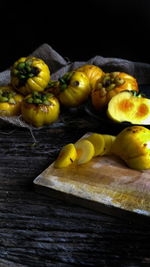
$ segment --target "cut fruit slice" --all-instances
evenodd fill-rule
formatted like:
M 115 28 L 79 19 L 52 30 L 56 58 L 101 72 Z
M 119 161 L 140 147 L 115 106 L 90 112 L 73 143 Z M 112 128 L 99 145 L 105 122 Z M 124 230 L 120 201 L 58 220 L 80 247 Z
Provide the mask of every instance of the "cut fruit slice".
M 109 135 L 105 135 L 105 133 L 103 136 L 104 140 L 104 149 L 102 154 L 100 155 L 108 155 L 112 154 L 111 149 L 112 149 L 112 145 L 116 138 L 115 136 Z
M 54 165 L 55 168 L 61 168 L 66 167 L 73 163 L 76 159 L 77 155 L 76 149 L 74 145 L 75 144 L 69 143 L 71 144 L 68 144 L 62 148 L 58 156 L 58 157 L 55 162 Z
M 83 139 L 79 140 L 79 141 L 75 143 L 75 147 L 77 152 L 77 165 L 86 163 L 92 159 L 95 153 L 94 147 L 92 143 L 89 141 L 85 139 Z
M 93 144 L 95 151 L 94 157 L 95 156 L 102 155 L 104 151 L 105 144 L 103 135 L 101 134 L 94 133 L 90 135 L 85 139 L 89 141 Z

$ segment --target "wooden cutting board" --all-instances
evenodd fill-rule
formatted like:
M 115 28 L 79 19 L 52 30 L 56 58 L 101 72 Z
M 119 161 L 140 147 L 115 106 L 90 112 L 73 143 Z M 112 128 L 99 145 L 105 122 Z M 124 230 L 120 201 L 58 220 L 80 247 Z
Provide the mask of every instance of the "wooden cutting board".
M 86 164 L 80 165 L 73 164 L 66 168 L 58 169 L 54 168 L 54 162 L 34 180 L 34 185 L 46 189 L 45 192 L 52 194 L 58 197 L 62 195 L 64 199 L 86 206 L 90 208 L 121 216 L 128 214 L 136 215 L 141 218 L 150 218 L 150 170 L 142 171 L 138 171 L 128 168 L 122 160 L 114 156 L 99 156 L 94 158 Z

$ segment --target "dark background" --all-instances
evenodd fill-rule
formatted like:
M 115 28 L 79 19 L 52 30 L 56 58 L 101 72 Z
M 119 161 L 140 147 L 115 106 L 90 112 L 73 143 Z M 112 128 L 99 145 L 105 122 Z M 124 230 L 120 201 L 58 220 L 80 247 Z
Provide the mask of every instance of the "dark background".
M 1 4 L 0 29 L 0 71 L 6 69 L 16 60 L 22 56 L 26 56 L 43 43 L 48 43 L 64 57 L 72 61 L 79 60 L 87 60 L 96 55 L 100 55 L 106 57 L 115 57 L 124 58 L 129 60 L 150 63 L 150 6 L 149 1 L 136 1 L 132 0 L 108 1 L 93 0 L 89 1 L 72 1 L 58 1 L 31 2 L 23 1 L 14 4 L 14 2 Z

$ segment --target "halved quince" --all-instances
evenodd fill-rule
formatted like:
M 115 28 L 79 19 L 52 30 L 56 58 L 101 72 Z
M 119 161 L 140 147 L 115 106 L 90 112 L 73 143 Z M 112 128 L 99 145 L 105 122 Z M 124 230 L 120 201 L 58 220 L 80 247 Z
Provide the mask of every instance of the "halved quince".
M 76 151 L 77 153 L 77 157 L 76 161 L 78 165 L 86 163 L 92 159 L 95 153 L 94 147 L 92 143 L 89 141 L 85 139 L 82 139 L 78 141 L 75 144 Z
M 76 159 L 77 155 L 76 149 L 74 145 L 75 144 L 70 143 L 70 144 L 65 145 L 61 150 L 58 156 L 58 157 L 55 162 L 54 165 L 55 168 L 61 168 L 66 167 L 73 163 Z
M 140 96 L 136 96 L 130 91 L 125 91 L 119 93 L 110 100 L 108 104 L 107 114 L 109 118 L 116 122 L 122 122 L 127 121 L 133 124 L 141 124 L 146 125 L 150 124 L 150 99 Z

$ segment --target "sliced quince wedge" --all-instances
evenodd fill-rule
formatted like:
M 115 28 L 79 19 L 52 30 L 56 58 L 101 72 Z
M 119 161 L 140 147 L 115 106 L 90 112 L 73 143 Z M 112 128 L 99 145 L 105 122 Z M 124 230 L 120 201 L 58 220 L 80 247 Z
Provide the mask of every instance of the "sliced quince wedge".
M 78 165 L 86 163 L 90 161 L 93 157 L 95 153 L 94 147 L 92 143 L 89 140 L 83 139 L 80 140 L 75 143 L 76 153 L 77 151 L 77 157 L 76 161 Z
M 134 95 L 132 91 L 125 91 L 119 93 L 113 97 L 112 98 L 109 102 L 108 105 L 107 114 L 109 118 L 116 122 L 122 122 L 127 121 L 133 124 L 141 124 L 145 125 L 150 124 L 150 99 L 140 96 L 142 95 L 136 96 Z
M 88 140 L 93 144 L 95 152 L 94 156 L 102 155 L 104 151 L 105 145 L 104 138 L 102 134 L 95 133 L 91 134 L 85 139 Z
M 76 149 L 74 145 L 75 144 L 70 143 L 70 144 L 65 145 L 61 150 L 54 164 L 54 167 L 57 168 L 61 168 L 66 167 L 73 163 L 76 159 L 77 155 Z
M 95 156 L 110 155 L 111 153 L 111 148 L 114 141 L 116 137 L 115 136 L 103 134 L 93 133 L 94 134 L 90 134 L 87 138 L 86 136 L 86 140 L 88 140 L 93 144 L 95 151 L 94 157 Z
M 104 140 L 104 149 L 102 154 L 100 155 L 111 155 L 112 153 L 112 147 L 114 140 L 115 142 L 116 137 L 112 135 L 108 135 L 104 134 L 103 136 Z

